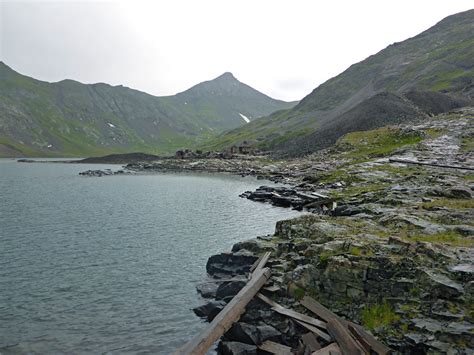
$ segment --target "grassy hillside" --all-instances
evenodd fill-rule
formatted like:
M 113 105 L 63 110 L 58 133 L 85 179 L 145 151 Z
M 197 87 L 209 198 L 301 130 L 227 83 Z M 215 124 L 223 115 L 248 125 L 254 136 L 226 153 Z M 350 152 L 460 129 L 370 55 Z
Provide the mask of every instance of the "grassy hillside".
M 180 148 L 193 146 L 205 139 L 225 130 L 246 124 L 240 114 L 245 115 L 249 120 L 295 104 L 273 99 L 240 82 L 228 73 L 210 81 L 199 84 L 184 92 L 173 96 L 157 97 L 121 86 L 112 86 L 105 84 L 86 85 L 70 80 L 53 83 L 42 82 L 22 75 L 0 62 L 0 156 L 85 156 L 138 151 L 153 153 L 168 153 Z
M 432 92 L 449 93 L 455 102 L 470 102 L 474 94 L 474 10 L 469 10 L 446 18 L 431 28 L 415 37 L 399 43 L 394 43 L 378 53 L 350 67 L 342 73 L 319 86 L 292 109 L 276 112 L 269 116 L 256 120 L 248 125 L 225 133 L 205 145 L 210 148 L 217 148 L 246 140 L 261 148 L 274 150 L 282 154 L 300 154 L 315 150 L 334 142 L 337 137 L 352 130 L 375 128 L 374 125 L 367 126 L 367 119 L 347 112 L 364 102 L 364 109 L 360 112 L 370 111 L 373 118 L 379 117 L 375 126 L 398 122 L 404 117 L 388 115 L 380 97 L 371 101 L 366 101 L 379 93 L 388 92 L 398 96 L 403 101 L 408 98 L 406 110 L 421 103 L 402 94 L 409 92 L 418 92 L 429 107 L 421 107 L 422 111 L 435 111 L 434 103 L 429 98 Z M 392 107 L 394 96 L 386 95 L 388 107 Z M 326 137 L 329 132 L 332 137 Z M 375 107 L 368 107 L 373 103 Z

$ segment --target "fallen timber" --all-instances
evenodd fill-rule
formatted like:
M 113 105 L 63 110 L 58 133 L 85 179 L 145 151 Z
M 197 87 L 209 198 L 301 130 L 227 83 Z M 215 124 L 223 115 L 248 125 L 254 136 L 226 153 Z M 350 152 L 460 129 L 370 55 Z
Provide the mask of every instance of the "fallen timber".
M 269 268 L 259 269 L 257 268 L 252 275 L 251 279 L 247 284 L 224 308 L 214 319 L 204 331 L 196 336 L 174 354 L 205 354 L 212 344 L 220 338 L 244 312 L 246 306 L 260 289 L 267 281 L 270 277 L 271 273 Z
M 247 305 L 255 296 L 275 312 L 291 319 L 309 332 L 301 336 L 298 349 L 293 349 L 286 344 L 282 344 L 268 339 L 252 343 L 259 349 L 268 353 L 279 354 L 340 354 L 344 355 L 361 354 L 389 354 L 391 350 L 377 340 L 360 326 L 338 316 L 312 298 L 306 296 L 300 301 L 301 305 L 316 315 L 320 320 L 282 306 L 266 296 L 259 292 L 269 280 L 271 273 L 270 269 L 264 267 L 270 256 L 270 251 L 259 257 L 251 267 L 247 283 L 217 315 L 211 322 L 208 327 L 175 352 L 175 354 L 205 354 L 210 347 L 232 327 L 233 323 L 237 322 L 246 309 Z
M 251 269 L 249 276 L 250 279 L 246 286 L 234 297 L 214 319 L 204 331 L 197 335 L 174 354 L 205 354 L 209 347 L 223 335 L 231 327 L 234 322 L 238 320 L 241 314 L 244 313 L 246 305 L 252 300 L 255 295 L 264 285 L 270 277 L 271 273 L 270 269 L 264 267 L 270 256 L 270 252 L 267 252 L 258 259 Z

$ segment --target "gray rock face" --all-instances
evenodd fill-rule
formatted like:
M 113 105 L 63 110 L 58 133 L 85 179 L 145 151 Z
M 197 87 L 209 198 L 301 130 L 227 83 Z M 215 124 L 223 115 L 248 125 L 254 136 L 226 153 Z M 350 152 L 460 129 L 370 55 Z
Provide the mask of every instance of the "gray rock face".
M 257 347 L 254 345 L 244 344 L 246 343 L 235 342 L 223 341 L 225 342 L 220 342 L 218 348 L 218 354 L 225 355 L 257 355 Z
M 202 297 L 207 298 L 215 298 L 217 290 L 219 286 L 217 283 L 211 282 L 206 282 L 196 286 L 196 288 L 198 292 Z
M 277 341 L 281 338 L 281 333 L 273 327 L 268 325 L 257 325 L 249 324 L 242 322 L 236 322 L 226 334 L 226 339 L 227 339 L 248 344 L 258 345 L 262 343 L 267 340 Z
M 242 275 L 249 271 L 251 266 L 257 259 L 257 257 L 251 253 L 242 249 L 237 253 L 224 253 L 212 256 L 208 260 L 206 267 L 208 274 L 213 275 L 217 274 L 236 275 Z
M 452 280 L 446 276 L 442 274 L 434 272 L 430 270 L 425 270 L 424 273 L 428 277 L 428 281 L 432 286 L 432 290 L 433 294 L 440 298 L 448 299 L 459 296 L 463 293 L 463 289 L 462 285 Z
M 221 301 L 210 301 L 210 302 L 204 305 L 194 308 L 193 310 L 196 315 L 200 317 L 204 317 L 211 321 L 224 307 L 225 303 Z
M 226 282 L 221 284 L 218 288 L 216 292 L 216 299 L 220 300 L 230 296 L 232 297 L 234 296 L 246 285 L 246 281 L 229 281 L 231 282 Z

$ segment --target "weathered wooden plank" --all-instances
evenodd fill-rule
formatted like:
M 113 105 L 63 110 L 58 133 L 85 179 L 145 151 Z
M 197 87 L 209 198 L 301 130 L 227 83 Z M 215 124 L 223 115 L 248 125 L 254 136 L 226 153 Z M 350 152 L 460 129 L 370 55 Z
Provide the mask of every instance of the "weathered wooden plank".
M 310 352 L 311 353 L 322 348 L 321 347 L 320 343 L 317 340 L 315 335 L 314 334 L 310 332 L 310 333 L 303 334 L 301 338 L 302 341 L 305 346 Z
M 338 319 L 344 326 L 348 327 L 349 324 L 359 331 L 357 332 L 365 342 L 370 345 L 371 350 L 381 355 L 389 355 L 392 351 L 391 349 L 383 344 L 379 341 L 373 336 L 365 331 L 365 329 L 361 326 L 352 322 L 348 322 L 334 313 L 312 298 L 307 296 L 306 296 L 299 302 L 306 308 L 325 321 L 329 321 L 331 319 Z
M 369 343 L 362 335 L 360 331 L 351 324 L 348 324 L 348 329 L 350 333 L 351 333 L 364 349 L 366 352 L 370 354 L 372 348 Z
M 255 271 L 252 278 L 249 281 L 241 290 L 224 308 L 202 332 L 197 335 L 181 348 L 177 350 L 175 354 L 205 354 L 209 347 L 223 335 L 228 330 L 229 330 L 233 323 L 238 320 L 241 315 L 245 310 L 246 306 L 260 289 L 266 283 L 271 274 L 270 268 L 263 268 Z
M 265 287 L 262 289 L 272 293 L 280 291 L 281 289 L 280 287 L 276 285 L 272 285 L 272 286 Z
M 260 349 L 273 354 L 290 355 L 294 354 L 291 348 L 291 347 L 286 346 L 275 342 L 270 341 L 266 341 L 257 347 Z
M 269 258 L 271 254 L 271 252 L 265 252 L 262 256 L 262 257 L 259 262 L 256 266 L 255 269 L 251 272 L 254 272 L 260 269 L 263 269 L 266 264 L 267 263 Z
M 338 320 L 335 318 L 328 321 L 327 326 L 329 334 L 333 337 L 339 346 L 341 350 L 344 355 L 360 355 L 365 353 L 360 346 L 352 336 L 349 332 L 347 328 Z
M 358 330 L 360 335 L 364 338 L 365 341 L 370 344 L 371 348 L 371 350 L 381 355 L 387 355 L 392 353 L 392 349 L 391 349 L 383 344 L 379 341 L 372 335 L 369 333 L 365 331 L 365 329 L 361 326 L 352 322 L 350 322 L 351 325 Z
M 273 310 L 280 314 L 299 320 L 314 326 L 324 329 L 326 329 L 326 323 L 324 322 L 308 316 L 289 309 L 282 306 L 260 293 L 256 296 L 266 303 L 271 306 Z
M 389 162 L 394 163 L 401 163 L 410 164 L 421 165 L 437 167 L 444 168 L 458 169 L 465 170 L 473 170 L 474 172 L 474 167 L 463 166 L 453 165 L 424 162 L 402 159 L 391 158 L 390 157 Z
M 315 327 L 311 325 L 301 321 L 295 319 L 296 322 L 319 337 L 320 338 L 328 342 L 330 342 L 332 339 L 330 335 Z
M 263 255 L 260 255 L 258 259 L 253 263 L 249 270 L 250 276 L 250 278 L 253 271 L 254 271 L 259 264 L 263 257 Z
M 323 348 L 312 353 L 312 355 L 341 355 L 341 350 L 337 344 L 335 343 L 333 343 Z M 351 354 L 346 354 L 349 355 Z
M 327 322 L 332 319 L 337 318 L 335 319 L 340 318 L 340 317 L 312 298 L 308 296 L 304 296 L 302 300 L 300 300 L 300 304 L 312 312 L 323 320 Z

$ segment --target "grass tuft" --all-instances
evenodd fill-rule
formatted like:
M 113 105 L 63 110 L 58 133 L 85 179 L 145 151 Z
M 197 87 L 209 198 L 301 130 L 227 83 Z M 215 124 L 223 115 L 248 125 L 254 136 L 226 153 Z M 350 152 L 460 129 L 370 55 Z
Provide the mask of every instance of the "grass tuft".
M 370 307 L 365 307 L 362 312 L 362 319 L 363 325 L 371 330 L 382 327 L 386 327 L 390 325 L 399 321 L 400 317 L 394 311 L 390 305 L 386 302 L 380 304 L 376 304 Z

